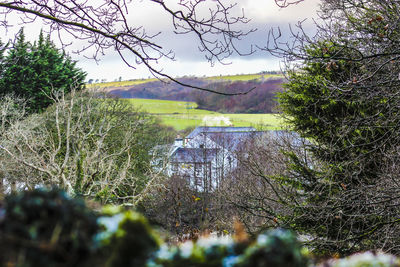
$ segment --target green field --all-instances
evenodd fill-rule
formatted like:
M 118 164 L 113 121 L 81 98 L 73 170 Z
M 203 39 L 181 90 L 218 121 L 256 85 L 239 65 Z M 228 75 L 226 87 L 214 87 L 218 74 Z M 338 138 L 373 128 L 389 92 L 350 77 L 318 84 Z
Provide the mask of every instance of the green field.
M 281 118 L 277 115 L 273 114 L 224 114 L 216 112 L 198 109 L 196 108 L 197 104 L 193 102 L 144 99 L 125 99 L 136 108 L 157 115 L 165 125 L 171 126 L 177 130 L 182 130 L 188 127 L 203 126 L 250 126 L 261 127 L 264 129 L 280 129 L 283 123 Z
M 189 114 L 187 113 L 194 114 L 220 114 L 215 112 L 197 109 L 197 105 L 195 102 L 175 101 L 166 100 L 144 99 L 140 99 L 135 98 L 131 99 L 125 99 L 133 105 L 139 108 L 144 111 L 154 114 Z
M 140 79 L 134 80 L 120 81 L 112 82 L 98 83 L 86 84 L 87 88 L 99 88 L 118 87 L 130 86 L 134 85 L 141 84 L 154 81 L 157 81 L 156 77 L 151 79 Z
M 282 77 L 282 75 L 274 74 L 244 74 L 242 75 L 234 75 L 214 76 L 205 78 L 204 79 L 218 81 L 216 80 L 231 81 L 241 81 L 260 80 L 263 76 L 265 79 L 277 77 Z M 102 83 L 98 83 L 86 84 L 87 88 L 101 88 L 99 89 L 109 88 L 129 86 L 146 83 L 149 82 L 157 81 L 159 79 L 153 78 L 149 78 L 151 79 L 138 79 L 123 81 L 108 82 Z

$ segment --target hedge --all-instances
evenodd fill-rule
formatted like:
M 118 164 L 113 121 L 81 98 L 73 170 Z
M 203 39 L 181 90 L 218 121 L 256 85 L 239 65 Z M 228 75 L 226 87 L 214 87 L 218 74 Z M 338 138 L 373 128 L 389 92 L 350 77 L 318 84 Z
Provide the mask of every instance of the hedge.
M 99 213 L 88 208 L 82 200 L 69 197 L 64 192 L 57 189 L 38 189 L 7 196 L 0 208 L 0 266 L 30 267 L 43 266 L 93 266 L 116 267 L 123 266 L 172 267 L 217 267 L 284 266 L 291 267 L 314 266 L 309 251 L 302 246 L 292 231 L 281 229 L 274 229 L 262 233 L 254 240 L 237 240 L 232 236 L 212 237 L 202 237 L 195 241 L 187 241 L 178 245 L 169 245 L 163 242 L 157 233 L 142 215 L 136 212 L 116 207 L 106 207 Z M 337 267 L 376 266 L 400 266 L 400 262 L 396 257 L 381 253 L 366 252 L 342 259 L 327 261 L 323 266 Z

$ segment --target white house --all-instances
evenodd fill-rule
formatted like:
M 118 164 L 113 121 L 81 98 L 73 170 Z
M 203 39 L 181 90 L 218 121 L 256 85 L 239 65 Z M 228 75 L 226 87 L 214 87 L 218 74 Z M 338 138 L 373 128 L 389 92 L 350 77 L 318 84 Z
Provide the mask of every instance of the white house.
M 167 169 L 167 175 L 178 175 L 187 178 L 191 186 L 197 190 L 204 191 L 212 191 L 216 189 L 227 174 L 236 169 L 238 165 L 236 157 L 236 152 L 250 140 L 257 136 L 260 136 L 264 132 L 260 132 L 251 127 L 198 127 L 182 140 L 184 142 L 177 142 L 183 145 L 176 148 L 171 154 L 169 158 L 169 166 Z
M 182 147 L 175 150 L 171 157 L 170 155 L 168 173 L 170 176 L 177 175 L 188 179 L 190 186 L 199 191 L 211 191 L 218 187 L 221 176 L 219 165 L 220 157 L 219 149 L 207 148 L 192 148 Z

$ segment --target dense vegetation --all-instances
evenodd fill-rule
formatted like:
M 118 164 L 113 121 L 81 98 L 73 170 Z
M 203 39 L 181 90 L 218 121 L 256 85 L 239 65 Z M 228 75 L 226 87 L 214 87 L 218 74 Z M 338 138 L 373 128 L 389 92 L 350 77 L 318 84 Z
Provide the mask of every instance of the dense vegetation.
M 161 126 L 158 119 L 131 106 L 125 102 L 114 99 L 108 99 L 102 94 L 87 91 L 81 92 L 85 75 L 65 54 L 60 52 L 49 39 L 40 34 L 38 42 L 33 44 L 26 42 L 22 29 L 15 43 L 0 63 L 2 70 L 0 82 L 1 95 L 0 102 L 0 158 L 2 162 L 0 169 L 0 198 L 6 192 L 28 188 L 32 189 L 38 186 L 57 186 L 75 195 L 81 195 L 98 200 L 103 203 L 134 203 L 140 199 L 140 195 L 147 185 L 156 179 L 152 172 L 150 165 L 153 156 L 149 151 L 155 146 L 172 140 L 175 135 L 174 130 Z
M 307 249 L 302 247 L 292 232 L 280 229 L 260 233 L 256 239 L 250 239 L 239 225 L 234 236 L 214 237 L 203 237 L 195 241 L 188 241 L 177 246 L 163 244 L 158 234 L 141 214 L 117 208 L 106 207 L 100 212 L 96 212 L 86 207 L 82 200 L 71 198 L 61 191 L 56 189 L 49 190 L 37 189 L 35 190 L 8 196 L 0 209 L 1 218 L 0 225 L 0 265 L 21 267 L 52 266 L 56 267 L 69 266 L 96 266 L 113 267 L 117 266 L 178 267 L 194 266 L 237 267 L 267 266 L 298 267 L 312 266 L 312 259 Z M 366 253 L 345 259 L 328 262 L 323 266 L 339 267 L 373 266 L 391 267 L 398 266 L 399 260 L 390 255 Z
M 282 91 L 282 85 L 284 78 L 280 76 L 274 76 L 260 75 L 258 79 L 245 81 L 241 80 L 235 81 L 233 75 L 223 79 L 189 78 L 181 78 L 186 83 L 190 83 L 199 86 L 212 88 L 221 92 L 228 92 L 233 93 L 254 88 L 256 89 L 245 95 L 225 96 L 183 87 L 179 85 L 171 83 L 167 84 L 160 81 L 151 81 L 121 88 L 106 88 L 110 94 L 123 98 L 139 98 L 169 100 L 190 101 L 195 101 L 201 109 L 226 113 L 277 113 L 275 97 L 276 92 Z M 233 80 L 229 82 L 228 78 Z
M 154 146 L 173 141 L 174 131 L 161 125 L 155 117 L 132 108 L 132 106 L 116 99 L 108 99 L 100 95 L 87 92 L 79 93 L 73 92 L 67 97 L 58 98 L 55 104 L 42 113 L 20 118 L 20 114 L 26 113 L 14 97 L 6 96 L 0 100 L 1 120 L 3 126 L 0 130 L 1 159 L 3 163 L 0 169 L 1 178 L 0 189 L 3 193 L 11 184 L 13 191 L 17 188 L 34 188 L 38 185 L 56 185 L 73 194 L 84 195 L 90 198 L 95 198 L 103 203 L 121 203 L 126 202 L 135 203 L 140 194 L 155 177 L 152 173 L 150 165 L 153 155 L 149 152 Z
M 86 75 L 82 70 L 76 67 L 76 63 L 69 58 L 64 52 L 57 49 L 51 41 L 49 36 L 46 38 L 41 31 L 38 41 L 32 44 L 25 40 L 23 29 L 21 29 L 14 44 L 9 49 L 8 45 L 2 47 L 0 51 L 0 95 L 13 94 L 19 97 L 27 100 L 25 107 L 29 113 L 43 111 L 54 102 L 55 94 L 62 92 L 67 93 L 73 90 L 79 90 L 83 88 Z M 5 56 L 3 52 L 8 51 Z
M 400 17 L 399 1 L 349 1 L 327 1 L 323 7 L 322 14 L 330 23 L 321 27 L 318 33 L 318 38 L 309 40 L 297 51 L 288 51 L 288 56 L 295 54 L 302 59 L 302 65 L 290 72 L 285 92 L 280 95 L 280 104 L 289 122 L 297 133 L 311 141 L 305 148 L 308 156 L 291 154 L 291 163 L 288 172 L 279 178 L 293 189 L 292 198 L 300 200 L 294 205 L 294 211 L 288 222 L 294 229 L 315 237 L 313 241 L 315 246 L 322 251 L 337 251 L 344 254 L 367 249 L 382 249 L 400 254 L 398 244 L 400 236 L 398 218 L 400 203 L 398 198 L 400 130 L 399 65 L 399 47 L 398 38 L 400 31 L 398 22 Z M 310 164 L 310 157 L 315 161 Z
M 127 99 L 126 101 L 133 106 L 158 117 L 164 125 L 170 126 L 179 131 L 189 127 L 194 127 L 203 125 L 212 126 L 252 126 L 265 129 L 280 129 L 284 128 L 283 118 L 278 114 L 246 114 L 240 113 L 232 114 L 222 113 L 201 109 L 200 110 L 195 102 L 174 101 L 168 100 L 144 99 L 134 98 L 136 99 Z

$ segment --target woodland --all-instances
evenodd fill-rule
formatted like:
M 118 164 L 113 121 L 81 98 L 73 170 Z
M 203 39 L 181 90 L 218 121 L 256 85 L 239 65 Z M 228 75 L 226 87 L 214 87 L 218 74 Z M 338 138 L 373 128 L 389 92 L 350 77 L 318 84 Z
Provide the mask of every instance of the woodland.
M 270 77 L 263 80 L 237 81 L 219 81 L 203 78 L 180 78 L 182 82 L 215 89 L 221 92 L 232 92 L 230 93 L 240 92 L 244 88 L 258 88 L 244 95 L 225 96 L 218 94 L 211 94 L 207 92 L 197 90 L 174 84 L 166 84 L 161 81 L 152 81 L 126 87 L 118 88 L 106 88 L 111 95 L 122 98 L 138 98 L 167 100 L 190 101 L 196 102 L 201 110 L 202 109 L 226 113 L 277 113 L 276 104 L 276 93 L 283 90 L 282 84 L 285 82 L 285 77 Z

